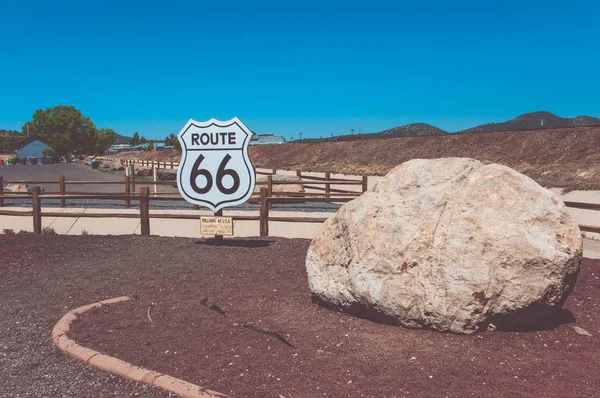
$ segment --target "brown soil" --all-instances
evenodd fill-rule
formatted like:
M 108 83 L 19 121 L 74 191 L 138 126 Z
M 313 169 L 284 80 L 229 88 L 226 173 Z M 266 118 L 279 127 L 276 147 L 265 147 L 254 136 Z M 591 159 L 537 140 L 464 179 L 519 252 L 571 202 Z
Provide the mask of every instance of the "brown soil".
M 300 143 L 256 146 L 249 149 L 252 162 L 258 167 L 286 169 L 300 169 L 304 171 L 326 171 L 355 174 L 383 175 L 392 168 L 408 160 L 420 158 L 469 157 L 483 161 L 503 164 L 529 176 L 543 186 L 585 190 L 600 189 L 600 127 L 578 127 L 572 128 L 486 133 L 451 134 L 438 136 L 377 139 L 344 142 Z M 124 153 L 116 156 L 126 157 L 180 161 L 180 153 L 173 151 L 151 153 Z
M 462 336 L 383 325 L 323 309 L 311 302 L 304 265 L 308 241 L 281 239 L 257 240 L 234 240 L 224 247 L 186 239 L 132 238 L 96 238 L 103 248 L 89 265 L 90 269 L 102 264 L 91 283 L 95 285 L 110 258 L 119 259 L 110 273 L 113 282 L 135 296 L 135 300 L 88 312 L 74 324 L 70 336 L 81 344 L 133 363 L 175 376 L 236 397 L 403 397 L 524 396 L 535 397 L 600 396 L 600 318 L 600 261 L 585 259 L 574 291 L 566 305 L 578 325 L 594 335 L 586 338 L 575 333 L 570 322 L 548 330 L 515 333 L 496 332 Z M 81 239 L 77 250 L 94 249 L 88 240 Z M 53 245 L 45 245 L 45 250 L 54 251 Z

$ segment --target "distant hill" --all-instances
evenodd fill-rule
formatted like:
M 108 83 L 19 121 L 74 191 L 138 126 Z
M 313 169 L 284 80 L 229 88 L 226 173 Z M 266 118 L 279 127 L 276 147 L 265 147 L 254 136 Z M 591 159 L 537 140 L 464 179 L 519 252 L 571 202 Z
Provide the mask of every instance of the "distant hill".
M 400 137 L 428 136 L 435 135 L 439 135 L 448 134 L 448 132 L 431 125 L 424 123 L 414 123 L 392 128 L 375 134 L 377 135 L 387 137 L 385 138 Z
M 471 133 L 501 131 L 532 130 L 537 129 L 560 128 L 579 127 L 600 126 L 600 119 L 588 116 L 580 116 L 573 118 L 564 118 L 545 111 L 539 111 L 530 113 L 523 114 L 511 120 L 500 123 L 490 123 L 481 125 L 458 132 L 461 133 Z

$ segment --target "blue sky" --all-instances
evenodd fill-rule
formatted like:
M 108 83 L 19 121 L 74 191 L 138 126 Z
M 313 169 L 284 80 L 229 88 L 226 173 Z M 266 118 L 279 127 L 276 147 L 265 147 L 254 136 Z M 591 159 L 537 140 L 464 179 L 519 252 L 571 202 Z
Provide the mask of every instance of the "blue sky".
M 189 1 L 108 1 L 97 2 L 75 1 L 17 1 L 3 3 L 0 42 L 0 128 L 19 129 L 18 121 L 30 120 L 34 110 L 59 105 L 74 105 L 101 127 L 108 127 L 128 136 L 136 130 L 148 138 L 160 138 L 179 131 L 187 120 L 228 119 L 236 115 L 255 132 L 297 137 L 301 130 L 306 138 L 343 134 L 362 124 L 363 132 L 373 132 L 408 123 L 425 122 L 453 131 L 488 122 L 509 120 L 520 113 L 545 110 L 570 118 L 582 114 L 600 117 L 600 1 L 426 1 L 412 2 L 390 1 Z

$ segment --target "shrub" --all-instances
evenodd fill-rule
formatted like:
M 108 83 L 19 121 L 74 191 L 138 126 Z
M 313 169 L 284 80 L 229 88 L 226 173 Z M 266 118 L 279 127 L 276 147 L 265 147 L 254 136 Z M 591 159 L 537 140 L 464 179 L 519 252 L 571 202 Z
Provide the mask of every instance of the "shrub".
M 82 229 L 81 231 L 81 235 L 90 235 L 90 234 L 86 229 Z
M 42 229 L 41 234 L 44 235 L 56 235 L 56 233 L 54 229 L 49 227 L 46 227 Z
M 21 235 L 28 235 L 33 234 L 33 232 L 25 230 L 21 230 L 16 234 Z
M 15 233 L 13 229 L 3 229 L 3 234 L 8 235 L 15 235 Z

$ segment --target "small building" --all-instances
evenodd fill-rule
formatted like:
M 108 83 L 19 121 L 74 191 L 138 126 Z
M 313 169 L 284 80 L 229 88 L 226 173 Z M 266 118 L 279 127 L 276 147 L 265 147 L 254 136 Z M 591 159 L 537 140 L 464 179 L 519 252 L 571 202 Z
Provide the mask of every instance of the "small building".
M 118 152 L 127 151 L 131 150 L 131 145 L 127 144 L 113 144 L 108 148 L 107 152 L 112 153 Z
M 18 144 L 15 148 L 15 152 L 19 158 L 36 158 L 41 160 L 43 156 L 43 151 L 49 146 L 48 142 L 44 139 L 39 137 L 31 137 Z
M 142 144 L 131 146 L 130 149 L 132 151 L 142 151 L 146 150 L 149 146 L 149 144 L 145 143 L 146 144 Z
M 251 146 L 257 145 L 276 144 L 283 144 L 287 141 L 282 137 L 274 136 L 274 134 L 261 134 L 259 135 L 254 135 L 251 139 L 250 143 L 248 144 Z

